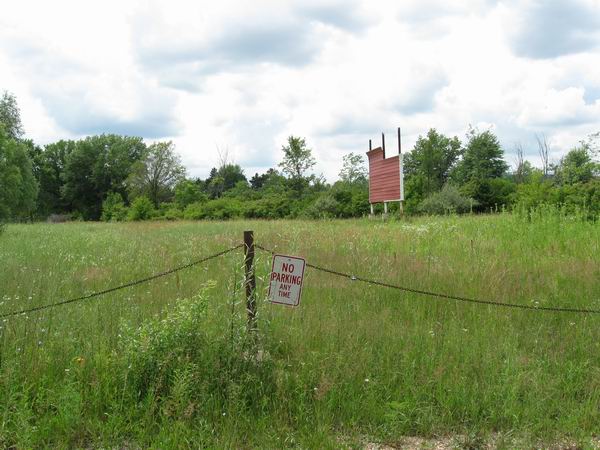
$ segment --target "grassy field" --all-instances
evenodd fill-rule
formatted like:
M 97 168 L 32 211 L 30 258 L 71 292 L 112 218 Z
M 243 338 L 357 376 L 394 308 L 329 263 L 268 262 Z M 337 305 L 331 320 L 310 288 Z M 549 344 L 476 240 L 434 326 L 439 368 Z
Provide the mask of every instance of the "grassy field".
M 567 442 L 587 447 L 600 433 L 600 316 L 517 310 L 430 298 L 360 283 L 307 268 L 302 303 L 296 310 L 264 302 L 270 255 L 259 251 L 256 265 L 259 297 L 258 337 L 247 339 L 243 288 L 243 256 L 240 249 L 223 257 L 163 278 L 93 299 L 3 320 L 0 331 L 0 447 L 5 448 L 138 448 L 361 448 L 365 442 L 399 443 L 405 436 L 450 437 L 455 446 L 476 449 L 492 439 L 498 448 L 525 448 Z M 429 218 L 385 222 L 373 220 L 313 222 L 305 221 L 203 222 L 89 223 L 9 225 L 0 237 L 0 314 L 64 299 L 140 278 L 239 244 L 244 229 L 254 229 L 256 242 L 279 252 L 305 257 L 309 262 L 414 288 L 493 300 L 543 306 L 574 306 L 600 309 L 600 225 L 547 214 L 528 222 L 507 213 L 493 216 Z

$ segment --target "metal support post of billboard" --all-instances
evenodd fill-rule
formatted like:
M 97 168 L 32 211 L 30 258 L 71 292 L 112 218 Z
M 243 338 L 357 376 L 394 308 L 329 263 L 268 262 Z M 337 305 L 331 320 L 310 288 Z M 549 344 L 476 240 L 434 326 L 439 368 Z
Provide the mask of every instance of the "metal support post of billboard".
M 256 331 L 256 284 L 254 260 L 255 250 L 253 231 L 244 231 L 244 247 L 245 281 L 246 305 L 248 321 L 247 325 L 249 332 Z

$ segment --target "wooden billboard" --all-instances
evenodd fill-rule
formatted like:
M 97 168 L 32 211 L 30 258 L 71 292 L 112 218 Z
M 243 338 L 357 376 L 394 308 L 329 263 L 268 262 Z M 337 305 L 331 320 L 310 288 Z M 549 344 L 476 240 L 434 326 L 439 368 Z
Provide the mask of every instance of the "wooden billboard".
M 384 158 L 384 150 L 380 147 L 367 152 L 369 163 L 369 203 L 377 203 L 401 200 L 401 164 L 400 160 L 401 156 L 397 155 L 389 158 Z
M 386 158 L 385 149 L 385 138 L 382 134 L 382 146 L 372 149 L 367 152 L 369 168 L 369 201 L 371 205 L 375 203 L 384 203 L 396 201 L 401 202 L 404 200 L 402 157 L 400 143 L 400 130 L 398 130 L 398 142 L 399 154 L 391 157 Z

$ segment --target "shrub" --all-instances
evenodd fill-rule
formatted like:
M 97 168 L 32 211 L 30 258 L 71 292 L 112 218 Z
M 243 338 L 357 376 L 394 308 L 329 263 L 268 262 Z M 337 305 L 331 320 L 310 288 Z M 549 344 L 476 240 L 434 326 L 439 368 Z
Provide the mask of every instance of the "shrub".
M 237 394 L 240 408 L 260 408 L 274 391 L 273 364 L 269 358 L 264 358 L 264 352 L 249 353 L 250 343 L 243 327 L 234 335 L 224 334 L 208 327 L 207 312 L 207 299 L 208 291 L 206 288 L 197 295 L 189 299 L 178 300 L 171 311 L 162 319 L 156 317 L 147 320 L 139 326 L 131 327 L 125 324 L 121 328 L 119 361 L 127 377 L 128 391 L 136 402 L 147 400 L 164 415 L 180 419 L 189 418 L 200 413 L 208 415 L 226 408 L 226 403 L 232 401 L 231 395 Z
M 203 204 L 199 202 L 190 204 L 186 207 L 183 213 L 184 219 L 189 220 L 200 220 L 205 218 L 205 214 L 203 208 Z
M 175 202 L 171 202 L 160 203 L 159 209 L 154 212 L 153 219 L 156 220 L 164 220 L 173 221 L 183 219 L 184 215 L 183 209 L 182 211 Z
M 339 182 L 337 182 L 331 191 L 333 197 L 338 203 L 336 214 L 336 217 L 346 218 L 353 217 L 360 217 L 369 213 L 369 197 L 368 186 L 365 184 L 354 184 Z
M 243 206 L 243 215 L 247 218 L 262 218 L 273 219 L 284 218 L 290 214 L 290 201 L 287 196 L 275 195 L 267 195 L 261 199 L 245 202 Z
M 539 216 L 563 216 L 580 217 L 589 220 L 596 220 L 600 215 L 600 180 L 593 180 L 586 183 L 579 183 L 571 185 L 555 186 L 548 180 L 539 181 L 520 185 L 516 194 L 516 205 L 514 209 L 519 216 L 532 218 Z
M 184 215 L 183 211 L 177 208 L 172 207 L 162 212 L 160 218 L 164 219 L 165 220 L 173 221 L 183 219 Z
M 206 194 L 202 192 L 199 185 L 190 180 L 184 180 L 179 182 L 175 188 L 175 194 L 174 196 L 175 202 L 179 208 L 183 210 L 189 205 L 195 203 L 205 203 L 208 199 Z
M 451 185 L 447 184 L 442 188 L 442 190 L 429 196 L 422 202 L 419 208 L 420 211 L 427 214 L 437 214 L 464 213 L 470 211 L 472 206 L 475 204 L 474 200 L 461 195 L 457 188 Z
M 508 179 L 500 178 L 494 178 L 490 179 L 473 179 L 461 186 L 461 193 L 468 198 L 473 198 L 476 202 L 476 211 L 489 212 L 490 209 L 499 208 L 502 206 L 510 206 L 514 199 L 514 194 L 516 191 L 516 185 Z
M 204 207 L 205 214 L 207 219 L 225 220 L 242 216 L 243 209 L 240 201 L 236 199 L 221 198 L 219 199 L 210 201 L 205 204 Z
M 120 193 L 114 192 L 110 192 L 107 196 L 102 205 L 102 211 L 101 220 L 106 222 L 111 221 L 122 221 L 126 219 L 127 215 L 127 209 L 125 205 L 122 197 Z
M 333 218 L 338 216 L 340 205 L 338 201 L 329 193 L 322 195 L 305 209 L 302 215 L 311 218 Z
M 154 207 L 152 203 L 148 197 L 144 196 L 140 196 L 135 199 L 132 203 L 128 215 L 128 219 L 134 221 L 147 220 L 152 218 L 154 214 Z
M 240 217 L 243 215 L 243 210 L 241 202 L 237 199 L 221 198 L 214 200 L 208 202 L 202 206 L 203 215 L 205 219 L 225 220 Z
M 240 217 L 244 215 L 244 210 L 240 201 L 236 199 L 228 198 L 219 198 L 221 199 L 212 200 L 205 203 L 201 203 L 197 202 L 190 205 L 184 210 L 184 218 L 190 220 L 200 220 L 204 219 L 225 220 Z

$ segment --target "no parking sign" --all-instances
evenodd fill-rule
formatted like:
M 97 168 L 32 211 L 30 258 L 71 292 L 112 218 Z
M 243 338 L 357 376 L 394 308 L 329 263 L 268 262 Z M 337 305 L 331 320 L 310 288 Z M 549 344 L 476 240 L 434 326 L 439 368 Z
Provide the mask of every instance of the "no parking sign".
M 272 268 L 270 276 L 268 297 L 270 302 L 292 306 L 297 306 L 299 305 L 302 288 L 305 265 L 305 261 L 303 258 L 284 255 L 273 255 Z

